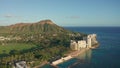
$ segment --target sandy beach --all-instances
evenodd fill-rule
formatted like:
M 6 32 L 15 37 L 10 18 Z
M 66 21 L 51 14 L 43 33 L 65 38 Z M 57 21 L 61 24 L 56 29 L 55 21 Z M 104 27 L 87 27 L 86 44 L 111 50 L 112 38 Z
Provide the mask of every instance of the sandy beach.
M 55 66 L 63 62 L 71 59 L 83 53 L 89 49 L 90 48 L 84 48 L 77 51 L 74 51 L 68 54 L 67 55 L 66 57 L 62 57 L 62 58 L 55 61 L 53 61 L 51 65 Z
M 84 48 L 82 49 L 78 50 L 80 51 L 73 51 L 68 54 L 66 54 L 66 57 L 62 57 L 62 58 L 52 62 L 52 64 L 50 64 L 52 66 L 56 68 L 58 68 L 58 66 L 57 65 L 71 59 L 74 58 L 79 55 L 83 53 L 88 50 L 90 49 L 88 48 Z M 46 64 L 49 64 L 46 60 L 45 62 L 39 65 L 34 67 L 35 68 L 39 68 Z
M 88 48 L 84 48 L 77 51 L 74 51 L 67 55 L 73 56 L 71 57 L 75 57 L 83 53 L 88 50 L 90 49 Z

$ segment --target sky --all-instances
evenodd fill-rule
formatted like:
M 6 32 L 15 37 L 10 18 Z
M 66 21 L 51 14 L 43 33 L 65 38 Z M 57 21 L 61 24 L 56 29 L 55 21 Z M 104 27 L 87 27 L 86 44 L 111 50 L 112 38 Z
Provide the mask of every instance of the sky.
M 37 22 L 41 20 L 49 19 L 53 21 L 56 24 L 62 26 L 120 26 L 120 0 L 0 0 L 0 26 L 4 26 L 19 23 L 33 23 Z

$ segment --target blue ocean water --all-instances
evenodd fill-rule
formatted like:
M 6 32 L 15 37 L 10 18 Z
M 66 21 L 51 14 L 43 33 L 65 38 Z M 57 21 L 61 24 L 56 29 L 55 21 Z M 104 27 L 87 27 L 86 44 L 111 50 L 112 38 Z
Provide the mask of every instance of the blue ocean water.
M 59 67 L 60 68 L 120 68 L 120 27 L 65 27 L 65 28 L 73 31 L 85 33 L 89 34 L 93 33 L 97 34 L 97 40 L 98 40 L 100 44 L 98 48 L 87 51 L 76 58 L 70 60 L 65 62 L 58 65 Z M 45 67 L 48 68 L 50 67 Z
M 64 66 L 64 64 L 69 62 L 70 61 L 60 64 L 61 65 L 57 65 L 61 68 L 69 68 L 67 67 L 72 68 L 120 68 L 120 27 L 68 27 L 66 28 L 74 31 L 75 31 L 91 34 L 91 33 L 95 33 L 97 34 L 97 38 L 100 44 L 101 45 L 97 48 L 90 51 L 87 51 L 86 54 L 87 55 L 82 58 L 81 55 L 77 60 L 77 61 L 71 64 L 68 64 L 72 66 Z

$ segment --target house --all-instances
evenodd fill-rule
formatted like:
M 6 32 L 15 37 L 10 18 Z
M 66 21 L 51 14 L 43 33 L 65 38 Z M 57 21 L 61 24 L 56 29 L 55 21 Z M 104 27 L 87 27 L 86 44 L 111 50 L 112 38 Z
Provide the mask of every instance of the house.
M 26 64 L 26 61 L 20 61 L 15 63 L 13 68 L 28 68 Z

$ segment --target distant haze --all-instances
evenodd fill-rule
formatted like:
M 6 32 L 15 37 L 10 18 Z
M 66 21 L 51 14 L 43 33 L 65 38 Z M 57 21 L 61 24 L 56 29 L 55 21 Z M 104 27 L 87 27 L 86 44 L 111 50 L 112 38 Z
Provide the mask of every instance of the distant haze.
M 17 23 L 30 23 L 35 22 L 46 19 L 49 19 L 53 21 L 57 24 L 61 26 L 120 26 L 120 0 L 0 0 L 0 26 L 7 25 L 9 25 Z

